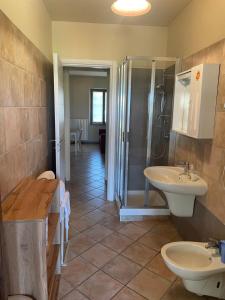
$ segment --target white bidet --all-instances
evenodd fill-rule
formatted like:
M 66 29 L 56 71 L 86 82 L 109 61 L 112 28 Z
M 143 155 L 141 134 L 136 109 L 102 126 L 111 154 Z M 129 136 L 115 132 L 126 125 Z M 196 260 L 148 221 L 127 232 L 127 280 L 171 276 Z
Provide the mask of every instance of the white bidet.
M 183 280 L 184 285 L 186 289 L 190 291 L 199 295 L 205 295 L 219 298 L 220 299 L 225 299 L 225 265 L 221 261 L 221 257 L 217 254 L 215 254 L 215 250 L 210 249 L 206 249 L 206 243 L 190 242 L 176 242 L 170 243 L 162 247 L 161 252 L 163 258 L 166 264 L 170 270 Z

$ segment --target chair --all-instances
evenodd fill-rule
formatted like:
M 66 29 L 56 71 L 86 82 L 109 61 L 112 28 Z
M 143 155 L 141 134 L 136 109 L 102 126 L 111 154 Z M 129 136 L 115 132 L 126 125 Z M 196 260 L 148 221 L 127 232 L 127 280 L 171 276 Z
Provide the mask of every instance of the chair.
M 74 147 L 75 150 L 75 153 L 81 150 L 81 145 L 82 131 L 84 130 L 80 129 L 76 129 L 73 131 L 71 131 L 71 136 L 74 141 L 75 147 L 74 145 L 75 149 Z

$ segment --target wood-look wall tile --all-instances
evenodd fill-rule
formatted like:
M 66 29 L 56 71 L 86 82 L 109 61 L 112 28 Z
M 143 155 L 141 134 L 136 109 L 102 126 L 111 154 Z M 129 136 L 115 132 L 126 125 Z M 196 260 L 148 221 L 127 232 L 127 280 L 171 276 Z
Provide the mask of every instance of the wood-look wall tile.
M 1 23 L 0 30 L 0 56 L 10 62 L 13 63 L 15 62 L 15 44 L 14 27 L 13 23 L 8 21 L 8 20 L 4 14 L 2 12 L 0 15 L 0 25 Z
M 16 66 L 11 66 L 10 71 L 10 87 L 9 85 L 10 91 L 10 101 L 9 106 L 23 106 L 24 104 L 24 71 Z
M 30 121 L 31 116 L 30 112 L 30 108 L 21 108 L 20 111 L 20 121 L 21 131 L 20 129 L 21 137 L 22 141 L 25 142 L 31 139 L 31 126 L 30 128 L 31 119 Z
M 205 63 L 212 64 L 220 64 L 223 60 L 223 49 L 225 42 L 225 40 L 222 40 L 215 44 L 214 44 L 206 49 L 206 58 Z
M 1 155 L 6 152 L 6 136 L 5 129 L 4 112 L 4 108 L 1 108 L 0 106 L 0 155 Z
M 1 77 L 0 84 L 0 106 L 23 106 L 24 104 L 24 71 L 21 69 L 11 64 L 0 58 L 0 79 Z
M 40 105 L 41 107 L 41 97 L 42 99 L 41 90 L 41 78 L 40 80 L 37 76 L 33 76 L 32 89 L 33 89 L 32 102 L 33 106 L 39 107 Z
M 220 112 L 225 112 L 225 63 L 224 66 L 221 66 L 220 71 L 219 83 L 218 88 L 217 105 L 217 111 Z
M 1 200 L 3 200 L 6 195 L 14 188 L 17 183 L 15 180 L 14 173 L 15 173 L 14 162 L 13 157 L 14 159 L 13 152 L 8 152 L 1 156 L 0 157 L 0 186 L 1 196 Z
M 33 107 L 29 109 L 29 124 L 30 128 L 31 138 L 35 138 L 39 133 L 39 127 L 38 116 L 38 112 L 39 108 L 34 107 L 33 109 Z
M 28 107 L 35 106 L 35 103 L 33 101 L 33 77 L 30 73 L 26 72 L 24 72 L 24 106 Z
M 41 103 L 40 103 L 43 108 L 43 106 L 45 107 L 47 106 L 48 92 L 46 82 L 45 80 L 41 80 Z
M 193 67 L 193 56 L 189 56 L 189 57 L 184 58 L 181 63 L 181 67 L 182 71 L 185 71 Z
M 25 69 L 26 65 L 25 50 L 25 38 L 21 31 L 16 28 L 16 26 L 13 27 L 14 42 L 14 46 L 15 50 L 14 51 L 15 55 L 14 60 L 15 65 L 23 69 Z
M 38 110 L 38 122 L 39 130 L 39 134 L 43 134 L 47 132 L 47 108 L 45 107 L 40 107 Z
M 11 67 L 9 63 L 4 60 L 0 57 L 0 96 L 0 106 L 3 107 L 8 105 L 10 101 L 10 67 Z
M 13 157 L 14 171 L 13 177 L 14 175 L 14 180 L 17 184 L 19 182 L 26 176 L 27 172 L 27 159 L 26 150 L 26 146 L 24 143 L 17 146 L 12 153 Z
M 22 139 L 21 138 L 20 130 L 21 130 L 20 108 L 10 107 L 5 107 L 4 110 L 4 118 L 6 137 L 6 151 L 10 151 L 13 149 L 12 148 L 21 143 Z
M 219 148 L 212 144 L 206 144 L 204 151 L 203 158 L 203 167 L 202 171 L 206 176 L 211 178 L 215 180 L 216 181 L 220 181 L 223 169 L 223 167 L 225 164 L 225 148 Z
M 0 190 L 4 197 L 14 188 L 23 177 L 31 175 L 35 175 L 47 168 L 48 158 L 48 150 L 48 127 L 51 128 L 51 136 L 54 132 L 53 127 L 55 123 L 49 124 L 48 115 L 49 110 L 53 115 L 53 80 L 52 65 L 42 54 L 4 14 L 0 10 Z
M 219 147 L 225 148 L 225 112 L 218 112 L 216 113 L 215 126 L 215 132 L 214 141 L 216 146 Z
M 192 57 L 193 66 L 196 66 L 197 65 L 206 63 L 207 59 L 208 49 L 206 48 L 204 49 L 203 49 L 192 56 Z
M 221 180 L 219 181 L 214 180 L 208 177 L 206 180 L 207 180 L 208 186 L 208 192 L 205 196 L 205 197 L 204 201 L 200 200 L 203 205 L 206 206 L 209 211 L 225 224 L 225 195 Z

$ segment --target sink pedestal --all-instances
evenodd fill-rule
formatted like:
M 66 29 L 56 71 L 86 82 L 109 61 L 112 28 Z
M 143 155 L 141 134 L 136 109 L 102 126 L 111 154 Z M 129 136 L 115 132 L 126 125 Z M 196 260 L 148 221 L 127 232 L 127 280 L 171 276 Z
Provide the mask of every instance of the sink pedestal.
M 194 205 L 195 199 L 195 195 L 176 194 L 174 193 L 164 192 L 165 195 L 167 199 L 169 208 L 172 214 L 176 216 L 183 217 L 192 217 L 193 215 Z

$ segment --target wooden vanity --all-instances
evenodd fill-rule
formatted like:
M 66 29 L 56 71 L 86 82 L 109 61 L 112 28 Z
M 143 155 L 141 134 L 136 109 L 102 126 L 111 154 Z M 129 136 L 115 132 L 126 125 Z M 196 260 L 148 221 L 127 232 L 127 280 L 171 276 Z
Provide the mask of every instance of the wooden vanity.
M 60 274 L 60 229 L 59 214 L 60 210 L 59 195 L 59 187 L 58 180 L 38 180 L 30 177 L 24 179 L 8 196 L 2 203 L 4 237 L 6 250 L 7 264 L 9 276 L 9 292 L 11 295 L 20 294 L 31 296 L 37 300 L 57 299 L 57 292 Z

